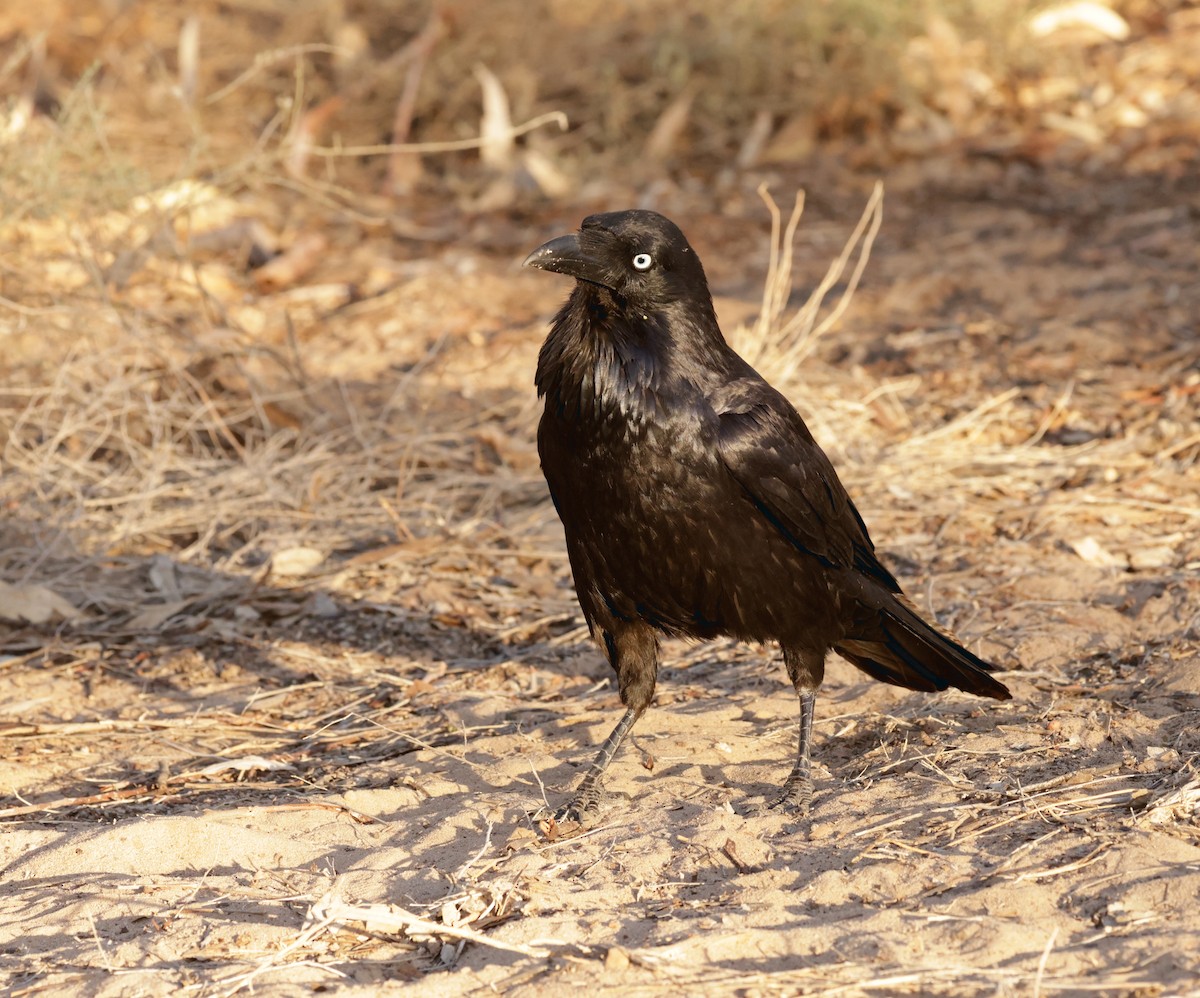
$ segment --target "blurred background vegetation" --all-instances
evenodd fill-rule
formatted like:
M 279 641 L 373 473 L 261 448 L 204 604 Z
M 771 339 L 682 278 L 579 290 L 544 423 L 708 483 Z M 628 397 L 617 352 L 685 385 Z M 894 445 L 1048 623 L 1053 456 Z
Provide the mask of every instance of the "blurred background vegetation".
M 710 184 L 738 171 L 802 168 L 832 156 L 840 168 L 880 173 L 903 161 L 946 153 L 1098 171 L 1193 173 L 1200 118 L 1200 9 L 1186 0 L 1032 2 L 1028 0 L 743 0 L 531 0 L 385 2 L 252 0 L 182 4 L 110 0 L 54 0 L 36 5 L 9 5 L 0 15 L 0 89 L 4 102 L 3 210 L 9 215 L 52 210 L 64 200 L 118 202 L 150 184 L 195 175 L 250 185 L 276 173 L 384 198 L 436 192 L 467 208 L 488 209 L 541 198 L 589 197 L 664 180 Z M 404 154 L 377 151 L 380 145 L 470 140 L 490 134 L 485 148 Z M 566 131 L 546 123 L 513 143 L 504 130 L 549 112 L 566 114 Z

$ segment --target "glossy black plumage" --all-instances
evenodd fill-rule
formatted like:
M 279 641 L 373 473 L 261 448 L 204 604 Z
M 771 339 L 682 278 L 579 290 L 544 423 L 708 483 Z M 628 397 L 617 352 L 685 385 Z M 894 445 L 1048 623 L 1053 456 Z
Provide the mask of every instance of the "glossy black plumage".
M 786 668 L 802 701 L 801 733 L 796 765 L 775 804 L 806 805 L 811 793 L 808 758 L 813 701 L 830 647 L 877 679 L 918 690 L 958 689 L 1003 699 L 1010 693 L 987 672 L 991 667 L 920 618 L 877 556 L 865 525 L 827 458 L 792 405 L 726 344 L 717 323 L 702 265 L 678 228 L 665 217 L 647 210 L 590 215 L 577 233 L 555 239 L 531 253 L 526 264 L 577 279 L 540 352 L 536 380 L 545 407 L 537 435 L 542 467 L 563 526 L 580 605 L 592 631 L 608 652 L 627 712 L 561 816 L 577 817 L 597 804 L 600 775 L 654 694 L 659 634 L 707 638 L 722 635 L 782 645 Z

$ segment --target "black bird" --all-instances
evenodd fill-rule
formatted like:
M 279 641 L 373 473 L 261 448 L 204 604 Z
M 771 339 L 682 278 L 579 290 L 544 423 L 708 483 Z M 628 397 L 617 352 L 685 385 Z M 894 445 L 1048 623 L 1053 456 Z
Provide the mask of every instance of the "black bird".
M 601 776 L 655 692 L 659 635 L 777 641 L 800 702 L 799 746 L 795 765 L 771 807 L 807 808 L 812 794 L 809 756 L 815 696 L 830 648 L 876 679 L 918 691 L 958 689 L 1003 700 L 1011 693 L 987 672 L 993 668 L 921 617 L 877 558 L 866 526 L 827 458 L 792 405 L 726 343 L 717 322 L 701 261 L 675 223 L 653 211 L 633 210 L 589 215 L 578 232 L 553 239 L 531 253 L 524 264 L 577 279 L 540 351 L 535 384 L 545 403 L 537 437 L 542 468 L 564 529 L 578 599 L 592 634 L 606 649 L 626 712 L 607 739 L 574 795 L 555 817 L 579 819 L 599 805 Z

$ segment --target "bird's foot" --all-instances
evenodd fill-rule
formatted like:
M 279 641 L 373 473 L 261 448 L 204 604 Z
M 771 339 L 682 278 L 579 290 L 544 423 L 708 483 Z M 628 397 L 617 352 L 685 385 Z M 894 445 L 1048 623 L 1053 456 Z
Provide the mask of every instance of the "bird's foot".
M 600 802 L 604 793 L 597 789 L 589 793 L 578 793 L 552 812 L 552 817 L 557 823 L 570 822 L 577 822 L 581 824 L 590 824 L 599 816 Z
M 789 778 L 779 794 L 767 800 L 766 809 L 777 813 L 804 814 L 810 809 L 813 795 L 813 788 L 810 778 L 794 779 Z
M 552 821 L 560 825 L 571 821 L 585 826 L 594 823 L 600 812 L 600 804 L 605 794 L 600 787 L 593 787 L 577 792 L 565 802 L 555 809 L 546 804 L 535 813 L 534 819 L 538 821 Z

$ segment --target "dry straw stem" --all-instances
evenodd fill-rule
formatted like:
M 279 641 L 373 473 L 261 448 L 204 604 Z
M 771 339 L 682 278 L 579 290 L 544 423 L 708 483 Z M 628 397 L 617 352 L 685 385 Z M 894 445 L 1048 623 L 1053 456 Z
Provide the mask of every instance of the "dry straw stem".
M 409 532 L 423 533 L 450 513 L 477 514 L 483 504 L 503 503 L 509 489 L 525 490 L 524 478 L 492 476 L 472 466 L 472 421 L 464 416 L 430 428 L 417 385 L 406 391 L 387 384 L 349 388 L 330 379 L 311 379 L 293 365 L 284 350 L 227 330 L 191 337 L 161 336 L 154 315 L 115 302 L 91 312 L 87 336 L 57 363 L 50 381 L 1 385 L 5 402 L 1 497 L 19 510 L 39 510 L 30 532 L 5 546 L 0 569 L 19 579 L 38 566 L 39 578 L 70 576 L 69 591 L 85 579 L 105 579 L 81 595 L 100 610 L 140 609 L 163 594 L 147 591 L 144 573 L 112 571 L 122 557 L 168 549 L 174 558 L 244 575 L 241 553 L 303 543 L 305 538 L 329 553 L 358 531 L 379 531 L 382 502 L 396 507 Z M 217 578 L 181 577 L 182 599 L 212 602 Z M 492 415 L 500 433 L 516 433 L 521 411 L 517 403 Z M 240 584 L 228 578 L 229 596 Z
M 50 741 L 65 745 L 76 738 L 94 745 L 120 746 L 121 755 L 134 755 L 150 734 L 159 733 L 168 740 L 201 742 L 205 749 L 187 749 L 189 757 L 170 772 L 109 783 L 93 794 L 79 794 L 0 808 L 0 819 L 37 815 L 47 821 L 57 813 L 207 795 L 232 789 L 278 791 L 283 783 L 251 783 L 249 774 L 261 772 L 301 774 L 286 781 L 292 783 L 311 767 L 368 765 L 384 758 L 393 759 L 421 749 L 441 754 L 441 747 L 453 745 L 472 731 L 450 734 L 412 717 L 406 698 L 365 713 L 352 709 L 377 695 L 377 686 L 343 688 L 330 681 L 288 686 L 281 694 L 291 696 L 306 689 L 312 697 L 324 691 L 338 701 L 323 713 L 312 707 L 300 720 L 280 720 L 269 714 L 248 717 L 221 711 L 203 711 L 180 717 L 165 717 L 57 723 L 6 723 L 0 727 L 0 744 L 10 757 L 19 757 Z M 335 801 L 312 801 L 302 806 L 335 810 L 362 824 L 380 820 Z M 242 710 L 258 710 L 264 697 L 252 697 Z M 395 725 L 383 724 L 387 717 L 396 717 Z M 405 686 L 408 680 L 397 678 L 398 685 Z
M 769 261 L 760 314 L 748 336 L 747 360 L 768 369 L 780 381 L 790 381 L 821 337 L 835 325 L 848 308 L 869 259 L 872 247 L 882 223 L 883 184 L 877 181 L 860 218 L 838 257 L 831 262 L 824 277 L 802 306 L 789 318 L 783 318 L 791 294 L 795 238 L 803 212 L 805 197 L 803 190 L 798 191 L 787 224 L 783 225 L 781 211 L 764 183 L 756 190 L 771 214 L 771 237 Z M 841 280 L 852 258 L 854 264 L 841 296 L 827 315 L 817 322 L 825 297 Z
M 322 924 L 354 922 L 364 923 L 369 930 L 380 931 L 402 932 L 411 937 L 448 937 L 485 946 L 490 948 L 542 959 L 551 953 L 547 946 L 565 948 L 569 944 L 560 940 L 541 940 L 543 946 L 530 946 L 503 942 L 472 929 L 428 920 L 397 906 L 384 904 L 351 905 L 329 897 L 313 907 L 313 917 L 319 918 Z
M 340 54 L 348 51 L 338 46 L 321 43 L 306 43 L 263 51 L 256 54 L 251 65 L 226 85 L 205 98 L 204 103 L 211 105 L 219 102 L 240 88 L 259 73 L 279 63 L 311 54 Z
M 185 991 L 207 989 L 213 984 L 222 986 L 222 996 L 233 996 L 246 989 L 253 992 L 256 981 L 265 974 L 280 970 L 293 970 L 300 965 L 318 968 L 323 972 L 341 978 L 347 978 L 347 975 L 326 963 L 292 959 L 299 951 L 310 947 L 334 926 L 336 918 L 327 914 L 323 906 L 335 904 L 332 891 L 312 905 L 303 927 L 294 940 L 279 950 L 264 957 L 250 970 L 213 982 L 203 982 L 185 987 Z
M 513 126 L 509 132 L 467 139 L 398 144 L 382 144 L 363 146 L 333 147 L 315 147 L 308 151 L 313 155 L 327 157 L 355 157 L 385 155 L 398 152 L 427 153 L 464 151 L 484 148 L 502 138 L 507 139 L 517 138 L 545 125 L 556 124 L 562 132 L 569 127 L 568 117 L 560 110 L 541 114 L 519 125 Z

